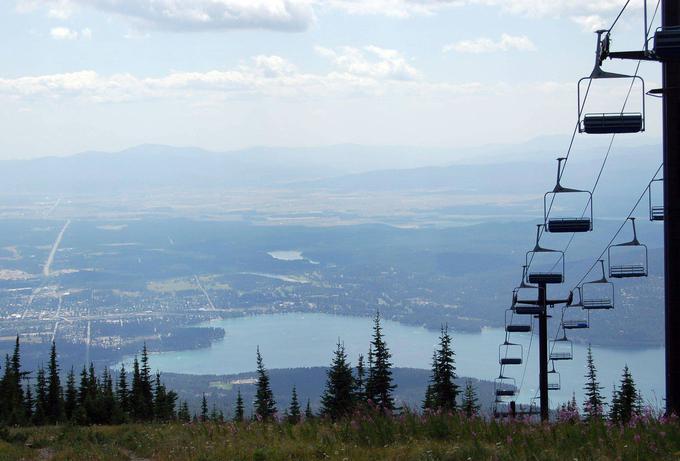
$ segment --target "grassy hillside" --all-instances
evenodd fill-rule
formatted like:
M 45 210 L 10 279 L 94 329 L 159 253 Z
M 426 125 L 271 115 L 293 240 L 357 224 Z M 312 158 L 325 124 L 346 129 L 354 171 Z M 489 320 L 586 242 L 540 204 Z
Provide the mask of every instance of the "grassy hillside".
M 638 420 L 624 427 L 599 423 L 589 424 L 570 422 L 542 425 L 519 422 L 492 422 L 462 419 L 457 416 L 439 415 L 423 417 L 416 414 L 392 418 L 366 416 L 343 422 L 310 421 L 296 425 L 252 423 L 208 423 L 77 428 L 71 427 L 49 427 L 3 430 L 0 451 L 1 460 L 222 460 L 459 460 L 520 460 L 525 459 L 566 460 L 603 460 L 677 459 L 680 454 L 680 427 L 676 421 Z

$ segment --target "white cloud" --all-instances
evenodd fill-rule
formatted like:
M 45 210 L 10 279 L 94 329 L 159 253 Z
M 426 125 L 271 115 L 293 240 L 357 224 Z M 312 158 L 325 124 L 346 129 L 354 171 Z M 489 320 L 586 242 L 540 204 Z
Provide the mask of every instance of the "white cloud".
M 575 16 L 571 18 L 572 21 L 581 26 L 584 31 L 589 32 L 594 32 L 594 31 L 607 28 L 607 25 L 604 19 L 600 16 L 595 14 L 596 15 L 580 16 Z
M 502 51 L 516 50 L 523 51 L 535 51 L 536 47 L 532 41 L 526 36 L 513 36 L 503 33 L 499 41 L 495 41 L 489 38 L 480 38 L 472 40 L 464 40 L 445 46 L 443 50 L 446 52 L 453 51 L 460 53 L 471 53 L 475 54 L 488 53 Z
M 265 29 L 287 31 L 304 31 L 315 21 L 317 11 L 337 10 L 354 15 L 382 15 L 403 18 L 419 15 L 431 15 L 449 9 L 473 5 L 479 5 L 498 8 L 508 13 L 534 17 L 570 17 L 612 14 L 622 7 L 622 0 L 400 0 L 133 0 L 17 0 L 17 11 L 25 12 L 44 9 L 51 18 L 67 19 L 76 7 L 93 9 L 125 18 L 135 27 L 142 29 L 159 29 L 181 31 L 245 29 Z M 629 8 L 639 8 L 643 0 L 632 0 Z
M 395 50 L 381 48 L 374 46 L 367 46 L 361 49 L 352 47 L 341 47 L 335 50 L 322 47 L 316 47 L 316 51 L 322 56 L 328 58 L 341 70 L 354 75 L 381 79 L 402 80 L 412 80 L 420 78 L 420 72 L 408 63 L 401 53 Z
M 105 76 L 91 70 L 70 73 L 0 79 L 0 97 L 16 100 L 73 98 L 87 102 L 117 102 L 153 99 L 179 99 L 199 103 L 203 101 L 217 101 L 234 98 L 273 97 L 369 97 L 390 94 L 421 96 L 455 96 L 486 92 L 506 91 L 502 86 L 483 86 L 477 82 L 457 83 L 424 81 L 418 71 L 409 65 L 399 52 L 370 46 L 360 49 L 345 47 L 337 50 L 317 48 L 319 53 L 332 61 L 333 69 L 325 73 L 312 73 L 301 71 L 292 63 L 278 56 L 256 56 L 249 61 L 231 69 L 202 72 L 174 72 L 161 77 L 147 78 L 124 73 Z
M 86 39 L 92 39 L 92 33 L 91 29 L 87 28 L 81 30 L 80 32 L 66 27 L 55 27 L 50 30 L 50 35 L 53 39 L 58 40 L 75 40 L 79 38 Z
M 50 30 L 50 35 L 53 39 L 58 40 L 73 40 L 77 39 L 79 35 L 78 31 L 73 30 L 66 27 L 55 27 Z

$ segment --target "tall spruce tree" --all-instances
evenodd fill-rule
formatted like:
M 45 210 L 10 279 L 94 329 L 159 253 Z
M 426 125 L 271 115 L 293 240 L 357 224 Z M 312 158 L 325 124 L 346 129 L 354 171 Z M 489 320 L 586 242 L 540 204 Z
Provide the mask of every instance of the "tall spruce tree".
M 182 401 L 179 406 L 179 410 L 177 416 L 178 420 L 181 422 L 187 423 L 191 421 L 191 415 L 189 411 L 188 404 L 186 401 Z
M 141 406 L 140 411 L 141 419 L 147 421 L 152 420 L 154 416 L 153 409 L 153 388 L 151 370 L 149 362 L 148 350 L 145 342 L 144 343 L 141 356 L 140 365 L 140 386 L 141 394 L 139 403 Z
M 291 399 L 290 404 L 287 410 L 287 421 L 292 424 L 296 424 L 300 422 L 301 418 L 301 410 L 296 389 L 296 386 L 293 386 L 291 395 Z
M 264 365 L 262 357 L 258 345 L 256 354 L 257 364 L 257 372 L 258 376 L 255 403 L 255 416 L 262 421 L 266 421 L 274 417 L 277 411 L 276 406 L 271 388 L 268 374 Z
M 637 405 L 638 400 L 638 392 L 631 373 L 627 365 L 623 368 L 623 371 L 619 389 L 614 391 L 614 396 L 612 400 L 612 408 L 610 416 L 613 421 L 623 423 L 627 423 L 633 415 L 639 412 Z
M 76 382 L 74 369 L 72 366 L 67 376 L 64 407 L 65 413 L 65 418 L 69 421 L 73 420 L 78 404 L 78 391 L 76 387 Z
M 451 337 L 448 332 L 448 325 L 442 325 L 439 340 L 439 349 L 436 355 L 436 371 L 435 375 L 437 379 L 433 384 L 436 406 L 439 409 L 446 411 L 455 411 L 457 407 L 456 399 L 459 393 L 459 388 L 455 381 L 457 377 L 453 350 L 451 344 Z
M 312 420 L 315 416 L 313 411 L 311 407 L 311 402 L 309 398 L 308 399 L 306 404 L 305 413 L 305 420 Z
M 233 421 L 236 422 L 244 422 L 244 415 L 245 411 L 244 404 L 240 388 L 239 388 L 237 392 L 237 396 Z
M 392 377 L 392 370 L 391 355 L 387 346 L 383 338 L 382 329 L 380 322 L 380 313 L 376 311 L 373 330 L 373 337 L 369 351 L 372 355 L 372 365 L 369 370 L 369 374 L 366 385 L 367 391 L 367 396 L 381 412 L 391 411 L 395 409 L 392 393 L 397 386 L 393 384 Z
M 205 393 L 203 393 L 202 398 L 201 407 L 200 422 L 204 422 L 208 421 L 208 408 L 207 399 Z
M 49 366 L 48 367 L 48 379 L 47 402 L 46 414 L 48 422 L 55 424 L 62 420 L 63 408 L 63 394 L 60 381 L 58 361 L 57 360 L 56 345 L 54 340 L 51 345 Z
M 436 349 L 433 353 L 431 369 L 430 380 L 427 386 L 422 406 L 424 411 L 429 411 L 436 410 L 438 405 L 437 392 L 437 385 L 440 381 L 439 371 L 440 373 L 438 353 Z
M 360 354 L 357 361 L 355 381 L 354 397 L 357 403 L 361 404 L 365 403 L 366 397 L 365 387 L 366 373 L 363 354 Z
M 47 409 L 48 405 L 47 394 L 47 382 L 44 368 L 41 366 L 38 370 L 36 376 L 36 386 L 35 409 L 33 419 L 34 425 L 44 425 L 47 421 Z
M 467 378 L 465 388 L 463 393 L 462 406 L 462 410 L 465 415 L 469 418 L 478 415 L 480 408 L 476 391 L 470 379 Z
M 586 382 L 584 388 L 585 400 L 583 404 L 583 408 L 586 420 L 591 420 L 597 418 L 601 418 L 603 414 L 604 402 L 604 398 L 601 393 L 603 387 L 601 387 L 597 379 L 597 372 L 590 344 L 589 344 L 587 353 L 586 376 L 585 374 Z
M 119 407 L 124 414 L 128 413 L 130 410 L 129 397 L 130 399 L 127 381 L 127 373 L 124 364 L 122 364 L 118 377 L 116 391 L 116 395 L 118 402 Z
M 337 346 L 331 366 L 327 373 L 327 379 L 325 389 L 321 401 L 321 415 L 336 420 L 352 413 L 356 402 L 354 393 L 355 389 L 355 384 L 351 366 L 347 361 L 344 345 L 339 340 Z

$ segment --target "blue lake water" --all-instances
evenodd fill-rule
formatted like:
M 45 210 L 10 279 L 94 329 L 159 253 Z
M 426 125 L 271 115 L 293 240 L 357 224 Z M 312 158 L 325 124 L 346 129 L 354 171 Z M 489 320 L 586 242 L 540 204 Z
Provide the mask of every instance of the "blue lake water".
M 225 328 L 225 338 L 204 349 L 153 354 L 150 360 L 153 368 L 166 372 L 194 374 L 233 374 L 255 370 L 255 348 L 259 345 L 267 368 L 284 368 L 326 366 L 330 363 L 338 339 L 344 342 L 350 360 L 354 365 L 359 354 L 366 353 L 372 332 L 372 319 L 326 314 L 307 314 L 293 313 L 244 317 L 209 322 L 202 325 Z M 613 383 L 618 383 L 624 365 L 628 365 L 646 401 L 660 406 L 664 393 L 664 348 L 628 349 L 593 347 L 594 356 L 604 394 L 609 397 Z M 500 329 L 486 329 L 479 333 L 452 332 L 458 374 L 492 381 L 499 374 L 498 345 L 504 341 L 504 331 Z M 385 338 L 393 356 L 394 366 L 429 369 L 433 351 L 438 341 L 438 333 L 422 328 L 383 320 Z M 556 369 L 560 374 L 563 389 L 551 392 L 551 405 L 569 400 L 574 391 L 580 403 L 585 372 L 586 346 L 574 345 L 574 360 L 556 362 Z M 536 394 L 538 382 L 537 337 L 529 350 L 530 334 L 513 335 L 512 341 L 524 344 L 524 355 L 529 354 L 520 400 L 527 401 Z M 525 367 L 521 366 L 506 367 L 506 374 L 516 378 L 519 386 Z

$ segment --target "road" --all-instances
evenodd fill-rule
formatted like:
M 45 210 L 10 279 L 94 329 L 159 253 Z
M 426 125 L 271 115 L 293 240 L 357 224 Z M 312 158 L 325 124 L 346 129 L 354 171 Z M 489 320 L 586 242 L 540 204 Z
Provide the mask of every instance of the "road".
M 43 274 L 46 278 L 50 276 L 50 268 L 56 254 L 60 245 L 65 232 L 72 221 L 69 218 L 66 222 L 57 237 L 53 245 L 49 255 L 45 264 L 43 268 Z

